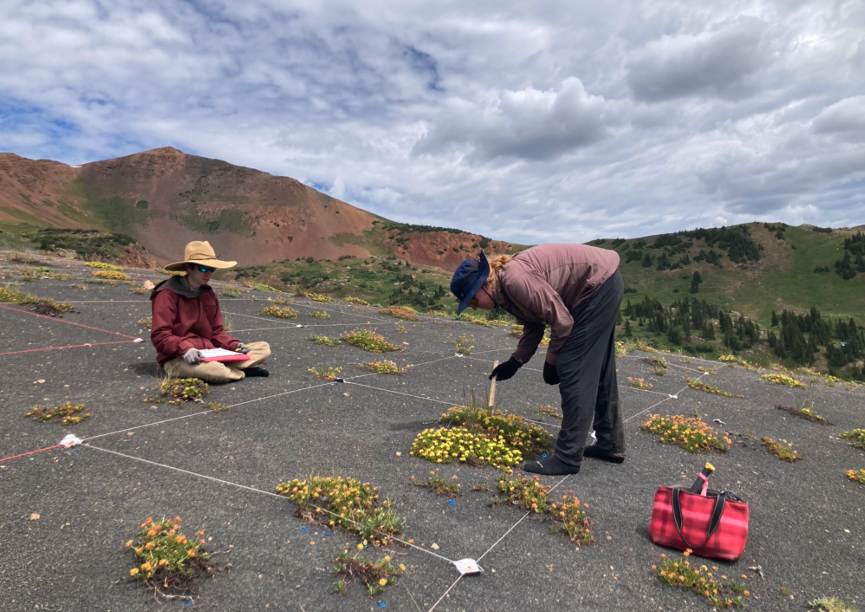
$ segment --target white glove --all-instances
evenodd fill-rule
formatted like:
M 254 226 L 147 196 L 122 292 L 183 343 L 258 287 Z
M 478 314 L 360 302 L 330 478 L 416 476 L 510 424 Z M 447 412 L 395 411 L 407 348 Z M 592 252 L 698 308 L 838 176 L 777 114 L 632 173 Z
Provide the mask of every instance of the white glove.
M 190 365 L 198 365 L 201 361 L 201 356 L 198 350 L 194 348 L 190 348 L 183 356 L 183 359 Z
M 251 350 L 248 346 L 241 342 L 237 346 L 235 350 L 238 351 L 243 354 L 248 354 Z

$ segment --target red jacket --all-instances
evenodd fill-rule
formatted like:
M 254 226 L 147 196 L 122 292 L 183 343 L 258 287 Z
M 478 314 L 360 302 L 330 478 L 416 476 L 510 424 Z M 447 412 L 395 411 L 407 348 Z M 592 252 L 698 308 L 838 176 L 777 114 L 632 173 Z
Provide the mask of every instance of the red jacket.
M 228 336 L 225 331 L 217 297 L 212 288 L 206 285 L 201 286 L 197 296 L 189 290 L 183 277 L 175 276 L 158 284 L 151 293 L 152 316 L 151 340 L 157 351 L 157 361 L 161 364 L 171 359 L 181 356 L 191 348 L 202 349 L 222 348 L 233 351 L 239 343 L 238 339 Z

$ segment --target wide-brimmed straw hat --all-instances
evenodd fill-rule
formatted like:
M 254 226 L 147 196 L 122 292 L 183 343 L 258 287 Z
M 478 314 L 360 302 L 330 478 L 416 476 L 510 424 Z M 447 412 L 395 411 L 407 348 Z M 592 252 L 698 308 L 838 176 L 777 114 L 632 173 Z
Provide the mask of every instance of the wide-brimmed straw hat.
M 184 261 L 172 263 L 164 267 L 169 271 L 184 271 L 186 263 L 206 266 L 219 269 L 231 268 L 238 263 L 235 261 L 222 261 L 217 258 L 215 253 L 208 241 L 193 241 L 186 245 L 184 258 Z

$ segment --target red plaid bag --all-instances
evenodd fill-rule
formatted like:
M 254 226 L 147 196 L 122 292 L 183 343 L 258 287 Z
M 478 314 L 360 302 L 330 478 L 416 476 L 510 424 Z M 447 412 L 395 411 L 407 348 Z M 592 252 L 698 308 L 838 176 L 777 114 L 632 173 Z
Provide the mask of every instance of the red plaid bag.
M 738 559 L 743 552 L 747 540 L 749 521 L 749 509 L 747 504 L 739 499 L 733 492 L 708 490 L 706 496 L 690 493 L 683 487 L 660 486 L 656 491 L 649 530 L 650 536 L 655 544 L 680 550 L 691 549 L 695 555 L 703 557 L 730 560 Z

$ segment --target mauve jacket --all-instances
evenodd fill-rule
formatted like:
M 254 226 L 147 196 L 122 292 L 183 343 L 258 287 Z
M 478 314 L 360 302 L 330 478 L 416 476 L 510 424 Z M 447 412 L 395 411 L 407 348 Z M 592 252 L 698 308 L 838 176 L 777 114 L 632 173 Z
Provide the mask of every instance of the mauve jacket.
M 171 359 L 181 356 L 191 348 L 202 349 L 222 348 L 233 351 L 239 343 L 238 339 L 228 336 L 225 331 L 217 297 L 212 288 L 206 285 L 201 286 L 198 295 L 189 290 L 183 277 L 175 276 L 158 284 L 151 293 L 152 316 L 151 340 L 157 351 L 157 361 L 161 364 Z
M 555 364 L 557 356 L 571 332 L 574 323 L 570 311 L 595 293 L 600 287 L 618 269 L 620 258 L 615 251 L 577 244 L 547 244 L 534 247 L 518 253 L 497 272 L 497 286 L 494 298 L 497 305 L 516 317 L 519 324 L 524 325 L 523 334 L 513 356 L 523 363 L 527 363 L 537 350 L 547 324 L 551 326 L 551 338 L 545 359 L 546 363 Z

